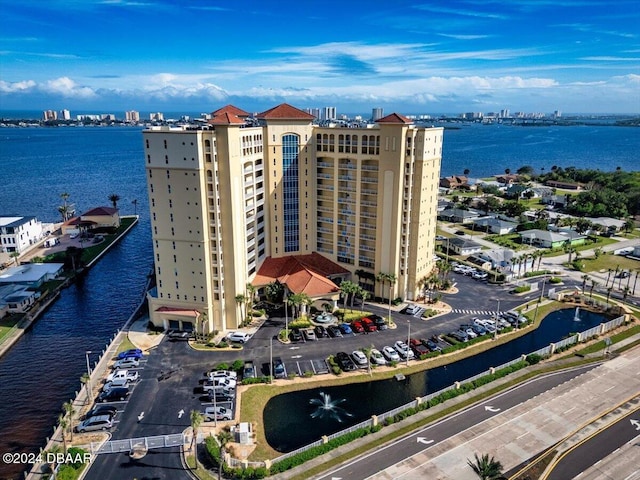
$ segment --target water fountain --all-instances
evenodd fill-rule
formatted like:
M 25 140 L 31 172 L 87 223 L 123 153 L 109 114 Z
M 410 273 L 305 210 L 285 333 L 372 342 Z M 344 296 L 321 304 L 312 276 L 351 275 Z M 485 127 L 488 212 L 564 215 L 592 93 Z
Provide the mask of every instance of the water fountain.
M 331 400 L 330 395 L 323 392 L 318 392 L 322 400 L 314 398 L 309 400 L 309 405 L 314 405 L 318 407 L 311 415 L 312 418 L 328 418 L 339 421 L 341 424 L 343 420 L 341 416 L 352 417 L 353 415 L 337 405 L 345 401 L 345 399 L 335 400 Z
M 576 307 L 576 309 L 574 315 L 574 321 L 581 321 L 579 314 L 579 307 Z

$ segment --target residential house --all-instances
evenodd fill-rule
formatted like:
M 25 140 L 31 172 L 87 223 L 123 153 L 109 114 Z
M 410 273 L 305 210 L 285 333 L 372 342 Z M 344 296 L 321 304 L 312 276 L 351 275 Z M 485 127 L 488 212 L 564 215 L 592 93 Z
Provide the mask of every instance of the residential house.
M 531 190 L 530 186 L 519 184 L 510 184 L 505 191 L 505 195 L 510 198 L 524 198 L 524 193 Z
M 568 190 L 581 190 L 585 187 L 583 184 L 575 182 L 570 182 L 551 180 L 549 180 L 545 182 L 545 186 L 546 185 L 553 188 L 558 188 Z
M 476 242 L 463 238 L 458 237 L 454 237 L 449 239 L 447 243 L 448 247 L 452 250 L 457 254 L 463 256 L 472 255 L 481 251 L 482 250 L 482 246 Z
M 566 207 L 568 203 L 570 196 L 566 195 L 548 195 L 542 197 L 541 202 L 554 208 L 562 209 Z
M 468 178 L 465 176 L 452 176 L 448 177 L 441 177 L 439 183 L 440 187 L 449 189 L 468 188 L 469 184 L 468 183 Z
M 516 257 L 516 253 L 512 250 L 499 248 L 499 249 L 484 250 L 474 255 L 476 257 L 490 264 L 490 268 L 494 269 L 501 272 L 509 270 L 512 264 L 514 257 Z
M 63 234 L 78 234 L 91 230 L 114 229 L 118 228 L 120 224 L 119 210 L 116 208 L 103 206 L 91 209 L 84 213 L 78 217 L 74 217 L 68 220 L 62 225 L 61 230 Z
M 465 224 L 472 223 L 475 219 L 479 218 L 481 214 L 479 212 L 472 210 L 465 210 L 458 208 L 452 208 L 450 209 L 446 209 L 438 213 L 438 219 L 456 223 L 460 223 Z
M 11 253 L 16 252 L 21 253 L 39 241 L 43 236 L 43 227 L 40 221 L 37 220 L 35 216 L 31 216 L 25 217 L 17 215 L 12 215 L 8 216 L 0 216 L 0 252 Z
M 512 222 L 503 220 L 493 217 L 485 217 L 483 218 L 479 218 L 473 221 L 474 228 L 480 231 L 489 232 L 494 234 L 503 235 L 511 233 L 515 231 L 518 225 L 517 223 Z
M 502 175 L 497 175 L 496 177 L 496 181 L 501 184 L 504 185 L 509 185 L 517 182 L 520 180 L 520 176 L 516 174 L 504 174 Z
M 586 220 L 588 220 L 594 225 L 600 225 L 605 233 L 613 234 L 620 231 L 624 228 L 626 221 L 609 217 L 586 217 Z
M 64 265 L 56 263 L 30 263 L 23 265 L 10 267 L 0 275 L 0 285 L 7 284 L 23 285 L 28 287 L 37 288 L 45 282 L 54 279 L 61 274 Z
M 553 232 L 545 230 L 534 229 L 520 232 L 521 240 L 523 244 L 527 244 L 544 248 L 561 248 L 568 243 L 573 246 L 585 244 L 586 236 L 573 231 Z
M 3 285 L 0 284 L 0 319 L 4 315 L 3 312 L 8 313 L 25 313 L 35 302 L 39 296 L 39 292 L 30 289 L 24 286 L 15 285 L 11 284 Z

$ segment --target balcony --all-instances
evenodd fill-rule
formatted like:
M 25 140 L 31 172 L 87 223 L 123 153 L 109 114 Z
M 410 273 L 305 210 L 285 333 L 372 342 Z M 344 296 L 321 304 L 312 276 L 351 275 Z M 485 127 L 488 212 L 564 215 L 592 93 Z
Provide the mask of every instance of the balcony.
M 378 179 L 377 177 L 369 176 L 365 176 L 363 175 L 361 179 L 361 182 L 364 183 L 376 184 L 378 183 Z
M 366 165 L 362 165 L 361 168 L 363 171 L 367 171 L 378 172 L 378 167 L 376 166 Z

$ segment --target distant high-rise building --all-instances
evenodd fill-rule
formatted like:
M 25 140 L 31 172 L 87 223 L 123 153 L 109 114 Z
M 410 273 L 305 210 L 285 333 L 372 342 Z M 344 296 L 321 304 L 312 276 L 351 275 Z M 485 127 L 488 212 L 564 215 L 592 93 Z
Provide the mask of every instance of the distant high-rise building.
M 60 116 L 62 120 L 71 120 L 70 110 L 64 109 L 60 111 Z
M 126 122 L 135 123 L 140 121 L 140 115 L 138 111 L 132 111 L 126 111 L 125 114 L 125 120 Z
M 321 112 L 319 108 L 306 108 L 305 111 L 310 114 L 314 116 L 315 119 L 320 119 Z
M 159 112 L 154 112 L 156 113 L 150 113 L 150 117 L 149 117 L 151 121 L 162 121 L 164 120 L 164 116 L 163 113 Z
M 500 112 L 500 117 L 503 118 L 508 118 L 510 117 L 510 113 L 509 109 L 502 109 Z
M 283 103 L 251 118 L 248 113 L 230 104 L 213 112 L 206 128 L 153 126 L 143 132 L 146 173 L 157 286 L 147 294 L 151 323 L 162 328 L 189 328 L 205 334 L 239 328 L 245 319 L 247 305 L 237 299 L 255 293 L 255 299 L 269 296 L 267 286 L 279 282 L 287 295 L 305 293 L 319 309 L 323 303 L 338 304 L 340 281 L 350 279 L 375 296 L 416 300 L 422 289 L 421 279 L 429 276 L 434 266 L 437 200 L 444 129 L 419 127 L 403 115 L 390 114 L 367 128 L 315 126 L 313 115 Z M 385 284 L 371 280 L 382 271 L 395 281 Z
M 43 119 L 44 121 L 48 121 L 57 120 L 57 112 L 53 110 L 47 110 L 43 112 Z
M 333 120 L 337 118 L 336 107 L 324 107 L 321 112 L 321 120 Z
M 554 118 L 561 118 L 562 114 L 561 115 L 561 111 L 558 110 L 554 111 L 554 115 L 553 113 Z
M 377 107 L 372 109 L 372 119 L 373 121 L 377 121 L 378 120 L 384 116 L 384 112 L 383 108 Z
M 116 119 L 116 118 L 115 114 L 101 114 L 100 117 L 101 120 L 111 121 L 115 121 Z

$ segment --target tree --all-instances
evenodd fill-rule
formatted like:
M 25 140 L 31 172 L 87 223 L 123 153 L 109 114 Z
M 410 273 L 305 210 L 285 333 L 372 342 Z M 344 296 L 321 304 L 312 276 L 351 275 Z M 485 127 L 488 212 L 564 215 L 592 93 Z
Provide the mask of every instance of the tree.
M 534 169 L 532 166 L 526 165 L 517 169 L 516 173 L 519 175 L 531 175 L 534 173 Z
M 467 462 L 470 467 L 479 478 L 483 480 L 495 480 L 502 475 L 502 470 L 503 468 L 500 462 L 496 460 L 493 456 L 489 457 L 489 455 L 485 454 L 480 457 L 474 453 L 475 463 L 468 459 Z
M 378 272 L 380 273 L 376 274 L 375 280 L 382 285 L 381 286 L 380 292 L 381 292 L 380 296 L 381 300 L 384 296 L 384 287 L 386 280 L 386 274 L 382 272 Z
M 489 212 L 499 210 L 502 204 L 495 196 L 488 196 L 483 200 L 478 203 L 478 208 L 482 210 L 487 216 Z
M 607 307 L 610 299 L 610 297 L 611 293 L 613 289 L 613 284 L 612 286 L 607 288 L 607 297 L 606 301 L 607 305 Z
M 14 261 L 16 266 L 18 266 L 18 258 L 20 257 L 20 253 L 16 251 L 14 251 L 9 255 Z
M 117 203 L 120 199 L 119 195 L 115 194 L 112 194 L 108 196 L 108 199 L 112 202 L 113 208 L 116 208 L 117 210 Z
M 237 304 L 240 309 L 241 317 L 244 320 L 246 317 L 244 313 L 244 308 L 247 297 L 243 294 L 239 294 L 235 296 L 235 300 Z
M 592 222 L 585 218 L 579 218 L 576 223 L 576 231 L 581 234 L 583 234 L 589 230 L 592 226 Z
M 632 218 L 628 218 L 625 220 L 624 229 L 626 233 L 630 233 L 636 227 Z
M 340 283 L 340 291 L 343 298 L 343 305 L 346 310 L 347 301 L 350 297 L 350 306 L 352 312 L 353 310 L 353 300 L 355 296 L 358 292 L 359 286 L 353 282 L 345 280 Z
M 582 286 L 582 292 L 584 293 L 586 286 L 587 281 L 590 279 L 589 275 L 585 274 L 581 277 L 583 281 Z
M 200 337 L 200 342 L 204 343 L 206 338 L 204 328 L 208 321 L 208 314 L 205 312 L 198 312 L 196 318 L 196 331 L 195 333 L 197 342 Z
M 63 453 L 67 454 L 67 439 L 66 432 L 69 426 L 69 422 L 68 420 L 64 415 L 60 414 L 58 418 L 58 422 L 61 429 L 62 438 L 63 444 Z
M 389 320 L 391 319 L 391 315 L 392 291 L 393 286 L 396 282 L 397 281 L 397 277 L 394 273 L 390 273 L 388 274 L 387 275 L 387 280 L 389 283 Z
M 469 168 L 465 168 L 463 172 L 464 175 L 467 176 L 470 174 L 470 170 Z
M 81 383 L 84 385 L 86 389 L 87 403 L 91 403 L 91 392 L 89 388 L 90 376 L 87 372 L 84 372 L 80 378 Z
M 255 299 L 256 289 L 250 282 L 246 284 L 247 296 L 247 317 L 253 311 Z
M 370 293 L 366 290 L 360 287 L 359 286 L 358 294 L 361 298 L 362 302 L 361 303 L 361 312 L 363 312 L 365 303 L 368 298 L 370 297 Z
M 595 287 L 599 285 L 599 283 L 592 279 L 591 278 L 590 284 L 591 282 L 590 289 L 590 299 L 592 299 L 593 295 L 593 291 Z
M 193 450 L 197 443 L 197 438 L 201 424 L 203 423 L 204 418 L 202 414 L 197 410 L 191 410 L 190 415 L 191 428 L 193 433 L 192 438 L 190 449 L 194 451 L 195 465 L 197 470 L 198 466 L 198 461 L 197 448 Z
M 73 407 L 73 403 L 71 402 L 65 402 L 63 405 L 63 409 L 64 413 L 68 420 L 68 427 L 70 435 L 70 441 L 73 441 L 73 417 L 75 413 L 75 409 Z
M 61 213 L 63 221 L 64 223 L 67 219 L 68 221 L 70 210 L 67 201 L 69 199 L 70 195 L 69 193 L 65 192 L 59 194 L 63 201 L 63 205 L 58 207 L 58 211 Z
M 265 294 L 269 302 L 274 303 L 281 303 L 284 295 L 284 286 L 280 282 L 276 281 L 270 283 L 265 286 Z

